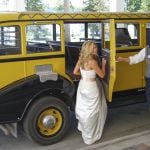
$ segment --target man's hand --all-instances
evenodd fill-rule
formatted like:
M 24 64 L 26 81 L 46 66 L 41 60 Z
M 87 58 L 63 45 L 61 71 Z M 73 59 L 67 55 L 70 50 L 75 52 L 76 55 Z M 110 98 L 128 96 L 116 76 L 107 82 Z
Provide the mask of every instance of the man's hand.
M 129 58 L 119 57 L 116 59 L 116 61 L 121 62 L 129 62 L 130 61 Z
M 119 63 L 120 62 L 124 61 L 124 58 L 123 57 L 119 57 L 116 59 Z

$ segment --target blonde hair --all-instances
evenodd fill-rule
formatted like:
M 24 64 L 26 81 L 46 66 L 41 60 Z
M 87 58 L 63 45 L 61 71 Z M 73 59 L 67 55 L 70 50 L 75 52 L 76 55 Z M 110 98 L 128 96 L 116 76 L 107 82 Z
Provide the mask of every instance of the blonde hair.
M 83 69 L 85 64 L 85 63 L 89 63 L 87 62 L 92 59 L 96 59 L 97 61 L 97 56 L 95 54 L 94 55 L 92 50 L 94 47 L 94 45 L 97 49 L 97 46 L 95 42 L 91 41 L 85 41 L 82 46 L 81 49 L 79 57 L 79 64 Z

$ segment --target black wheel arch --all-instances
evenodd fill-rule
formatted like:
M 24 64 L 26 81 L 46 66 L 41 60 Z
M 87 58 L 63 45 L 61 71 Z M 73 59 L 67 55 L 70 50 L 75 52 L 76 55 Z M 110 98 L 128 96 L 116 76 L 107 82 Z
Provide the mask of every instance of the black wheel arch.
M 64 102 L 69 108 L 71 111 L 74 111 L 75 106 L 74 99 L 67 94 L 61 89 L 47 89 L 42 91 L 41 91 L 32 97 L 28 103 L 27 104 L 24 110 L 20 119 L 21 120 L 22 120 L 27 112 L 31 105 L 33 105 L 36 101 L 37 100 L 42 97 L 49 96 L 57 98 Z
M 74 110 L 74 105 L 75 101 L 74 96 L 75 87 L 73 82 L 64 77 L 60 75 L 58 75 L 58 79 L 56 81 L 50 80 L 44 81 L 46 82 L 41 82 L 39 76 L 37 75 L 31 75 L 31 76 L 19 80 L 9 85 L 0 91 L 1 100 L 0 111 L 1 117 L 0 122 L 17 122 L 21 121 L 24 116 L 28 110 L 28 109 L 38 98 L 46 95 L 55 97 L 61 100 L 72 110 Z M 11 118 L 10 116 L 11 113 Z

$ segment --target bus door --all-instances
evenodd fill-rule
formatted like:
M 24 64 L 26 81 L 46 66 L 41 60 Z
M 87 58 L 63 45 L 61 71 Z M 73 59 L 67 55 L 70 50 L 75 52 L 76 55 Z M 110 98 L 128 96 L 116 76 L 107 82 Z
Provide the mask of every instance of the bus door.
M 146 45 L 149 45 L 150 47 L 150 21 L 148 22 L 146 22 Z
M 102 30 L 103 39 L 102 46 L 102 57 L 105 57 L 107 61 L 106 66 L 106 73 L 105 77 L 103 81 L 105 90 L 105 94 L 108 101 L 110 102 L 112 101 L 112 97 L 113 89 L 116 77 L 116 66 L 115 57 L 116 53 L 115 38 L 115 26 L 114 19 L 110 19 L 110 20 L 103 21 Z

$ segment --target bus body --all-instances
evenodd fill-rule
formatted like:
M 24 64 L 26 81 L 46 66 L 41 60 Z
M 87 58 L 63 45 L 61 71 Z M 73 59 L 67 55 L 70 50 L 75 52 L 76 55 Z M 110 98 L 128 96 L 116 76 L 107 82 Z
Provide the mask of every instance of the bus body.
M 0 13 L 0 90 L 0 122 L 3 127 L 7 127 L 8 125 L 22 123 L 25 132 L 29 138 L 38 143 L 46 145 L 51 144 L 60 140 L 68 130 L 70 122 L 69 110 L 73 111 L 75 106 L 76 85 L 78 78 L 73 75 L 72 72 L 78 58 L 81 46 L 85 40 L 93 40 L 97 43 L 99 50 L 99 56 L 107 58 L 106 75 L 102 82 L 105 89 L 105 94 L 108 102 L 112 102 L 114 94 L 119 95 L 125 99 L 127 94 L 134 92 L 140 93 L 143 89 L 145 85 L 144 79 L 145 67 L 145 61 L 136 65 L 131 66 L 125 63 L 116 63 L 116 57 L 122 56 L 127 57 L 135 54 L 141 49 L 150 43 L 148 40 L 150 35 L 150 13 L 55 13 L 33 12 L 24 12 L 14 13 Z

